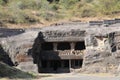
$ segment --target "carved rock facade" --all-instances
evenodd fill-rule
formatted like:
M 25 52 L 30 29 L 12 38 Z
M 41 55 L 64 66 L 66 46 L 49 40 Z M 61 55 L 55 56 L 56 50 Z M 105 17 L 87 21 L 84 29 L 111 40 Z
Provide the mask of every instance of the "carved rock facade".
M 117 29 L 116 27 L 112 27 L 98 26 L 100 27 L 92 26 L 92 27 L 85 24 L 81 25 L 75 25 L 78 27 L 74 27 L 74 28 L 67 25 L 63 27 L 64 26 L 57 26 L 55 29 L 55 26 L 54 26 L 47 28 L 42 28 L 39 33 L 38 37 L 37 37 L 33 46 L 32 52 L 33 58 L 35 64 L 38 64 L 38 71 L 41 72 L 70 72 L 78 70 L 79 71 L 88 73 L 105 72 L 116 73 L 118 72 L 118 68 L 120 64 L 119 49 L 119 39 L 120 35 L 118 33 L 120 32 L 114 32 L 118 30 Z
M 118 73 L 120 70 L 119 65 L 120 67 L 120 44 L 119 46 L 120 38 L 120 29 L 119 27 L 120 23 L 113 24 L 107 25 L 97 25 L 93 23 L 90 25 L 86 23 L 73 23 L 71 24 L 67 24 L 54 26 L 46 27 L 40 29 L 32 30 L 25 30 L 22 34 L 18 34 L 13 36 L 7 36 L 0 38 L 0 43 L 1 47 L 0 49 L 4 49 L 0 52 L 5 52 L 9 57 L 14 65 L 15 65 L 20 69 L 25 71 L 29 71 L 31 70 L 34 72 L 66 72 L 79 71 L 89 73 L 103 72 L 107 72 Z M 0 34 L 1 35 L 4 33 Z

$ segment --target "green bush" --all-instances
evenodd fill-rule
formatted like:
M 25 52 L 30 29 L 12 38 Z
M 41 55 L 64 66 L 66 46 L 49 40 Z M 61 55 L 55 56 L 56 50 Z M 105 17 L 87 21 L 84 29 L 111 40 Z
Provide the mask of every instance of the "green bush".
M 49 21 L 55 21 L 63 19 L 72 19 L 74 17 L 80 18 L 83 17 L 92 17 L 101 16 L 99 17 L 106 16 L 112 16 L 120 13 L 120 0 L 54 0 L 51 2 L 50 2 L 47 0 L 0 0 L 0 22 L 6 23 L 8 22 L 14 24 L 27 24 L 39 22 L 42 20 Z
M 3 6 L 9 2 L 9 0 L 0 0 L 0 5 L 4 5 Z

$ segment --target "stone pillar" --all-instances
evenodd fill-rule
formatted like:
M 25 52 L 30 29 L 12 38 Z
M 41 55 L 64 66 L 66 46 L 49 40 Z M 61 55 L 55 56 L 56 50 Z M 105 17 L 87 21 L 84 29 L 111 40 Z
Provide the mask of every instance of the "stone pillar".
M 71 67 L 71 59 L 69 59 L 69 70 Z
M 75 48 L 75 43 L 71 42 L 73 43 L 70 43 L 71 49 L 72 50 L 76 49 Z
M 69 59 L 69 66 L 70 72 L 72 72 L 71 63 L 71 59 Z
M 56 51 L 57 50 L 57 46 L 58 44 L 57 43 L 53 43 L 53 50 Z

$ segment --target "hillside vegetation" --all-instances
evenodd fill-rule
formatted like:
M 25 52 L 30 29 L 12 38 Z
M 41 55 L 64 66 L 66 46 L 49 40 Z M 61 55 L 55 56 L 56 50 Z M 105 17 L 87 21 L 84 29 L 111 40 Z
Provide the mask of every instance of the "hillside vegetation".
M 42 25 L 49 23 L 56 22 L 62 20 L 72 20 L 76 19 L 91 18 L 100 18 L 109 17 L 113 18 L 114 17 L 118 17 L 120 14 L 120 0 L 0 0 L 0 25 L 3 26 L 8 26 L 8 24 L 19 25 L 23 26 L 25 24 L 29 25 L 38 24 L 44 24 Z

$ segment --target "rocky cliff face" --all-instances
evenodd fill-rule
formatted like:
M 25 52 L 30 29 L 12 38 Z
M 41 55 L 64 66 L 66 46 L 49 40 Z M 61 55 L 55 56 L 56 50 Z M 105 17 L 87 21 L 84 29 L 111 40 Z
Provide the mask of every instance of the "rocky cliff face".
M 2 55 L 9 57 L 4 59 L 2 57 L 1 60 L 6 61 L 8 60 L 6 59 L 10 59 L 13 64 L 14 65 L 15 65 L 19 68 L 25 71 L 31 71 L 31 70 L 35 72 L 37 68 L 36 64 L 34 64 L 32 63 L 38 61 L 36 60 L 35 59 L 37 59 L 39 51 L 39 38 L 41 37 L 40 34 L 42 32 L 44 33 L 43 38 L 45 38 L 47 41 L 50 38 L 45 35 L 52 36 L 53 39 L 50 40 L 56 39 L 59 35 L 61 39 L 64 37 L 65 37 L 66 41 L 67 41 L 70 35 L 73 34 L 78 38 L 79 36 L 80 35 L 76 36 L 77 32 L 80 34 L 82 34 L 78 32 L 80 31 L 78 30 L 83 31 L 87 34 L 85 36 L 84 34 L 82 40 L 85 40 L 86 50 L 84 55 L 83 68 L 85 71 L 92 72 L 114 72 L 118 71 L 120 64 L 120 54 L 119 47 L 120 33 L 119 35 L 120 28 L 118 27 L 120 24 L 115 24 L 107 27 L 101 26 L 90 26 L 87 24 L 70 24 L 72 25 L 66 24 L 68 25 L 62 25 L 47 27 L 40 29 L 32 29 L 16 31 L 16 33 L 13 29 L 12 31 L 8 29 L 6 30 L 1 30 L 0 35 L 0 53 L 4 54 Z M 34 61 L 31 55 L 31 51 L 32 47 L 35 52 L 33 56 L 33 58 L 34 56 Z M 74 32 L 69 34 L 69 31 L 72 32 L 72 31 Z M 66 35 L 67 33 L 68 37 L 66 39 Z M 74 29 L 79 31 L 73 31 Z M 43 32 L 48 31 L 45 33 Z M 108 35 L 110 33 L 112 34 Z M 117 32 L 114 31 L 119 31 Z M 114 32 L 112 33 L 110 32 Z M 54 38 L 55 36 L 56 38 Z M 57 40 L 59 40 L 58 38 Z M 34 47 L 33 45 L 34 43 Z M 37 46 L 37 50 L 36 48 Z M 53 31 L 55 32 L 52 32 Z
M 26 68 L 26 66 L 29 68 L 26 69 L 28 69 L 31 71 L 33 69 L 29 69 L 31 67 L 28 67 L 27 64 L 28 63 L 32 62 L 30 63 L 32 64 L 28 66 L 33 66 L 31 68 L 35 68 L 37 66 L 32 63 L 33 62 L 32 60 L 31 53 L 31 49 L 35 39 L 37 37 L 39 30 L 35 29 L 37 30 L 33 29 L 35 30 L 30 29 L 32 30 L 26 30 L 23 32 L 18 34 L 17 30 L 15 34 L 14 31 L 13 33 L 11 32 L 10 34 L 13 34 L 14 33 L 14 35 L 10 36 L 5 33 L 8 33 L 9 35 L 9 30 L 8 28 L 8 32 L 6 29 L 7 32 L 4 31 L 4 33 L 3 33 L 1 38 L 0 39 L 1 50 L 0 51 L 0 53 L 3 53 L 3 51 L 1 51 L 2 50 L 4 50 L 4 53 L 6 53 L 6 54 L 11 60 L 13 64 L 14 65 L 15 65 L 19 68 L 23 70 L 25 70 Z M 7 61 L 8 61 L 8 59 L 4 60 Z M 25 67 L 25 63 L 26 65 Z
M 113 49 L 111 49 L 115 47 L 111 46 L 112 45 L 114 44 L 114 46 L 118 46 L 116 45 L 119 43 L 115 44 L 116 41 L 115 40 L 116 38 L 115 33 L 109 33 L 111 34 L 109 35 L 108 36 L 100 37 L 96 36 L 98 37 L 93 36 L 95 37 L 87 36 L 86 39 L 86 51 L 84 57 L 84 61 L 83 70 L 88 73 L 98 73 L 100 72 L 107 73 L 105 72 L 116 73 L 120 71 L 118 69 L 120 64 L 119 51 L 117 48 L 116 51 L 113 52 Z M 112 34 L 114 35 L 111 36 L 111 35 Z M 119 36 L 118 34 L 117 37 Z M 95 39 L 92 39 L 93 38 Z
M 42 28 L 40 32 L 39 33 L 38 37 L 37 37 L 33 47 L 34 52 L 33 56 L 34 56 L 35 63 L 39 60 L 38 56 L 40 52 L 40 42 L 43 41 L 53 41 L 54 43 L 54 39 L 57 38 L 56 42 L 57 41 L 60 41 L 62 39 L 64 41 L 76 41 L 78 37 L 82 38 L 80 37 L 82 36 L 77 36 L 77 38 L 71 37 L 71 34 L 73 33 L 70 33 L 71 32 L 74 30 L 75 33 L 75 35 L 79 34 L 80 31 L 85 31 L 85 36 L 84 34 L 82 40 L 85 41 L 86 50 L 85 51 L 83 61 L 83 66 L 82 68 L 83 72 L 92 73 L 106 72 L 115 73 L 119 71 L 120 59 L 118 55 L 120 55 L 119 54 L 118 50 L 114 50 L 114 47 L 112 47 L 116 44 L 113 42 L 118 41 L 119 41 L 120 38 L 115 38 L 114 33 L 116 31 L 120 32 L 120 27 L 118 27 L 120 24 L 107 25 L 107 26 L 102 25 L 98 27 L 97 25 L 92 25 L 90 26 L 86 24 L 80 24 L 72 25 L 74 24 L 68 25 L 68 24 L 66 25 L 52 26 L 48 28 L 49 27 Z M 65 32 L 68 32 L 67 35 L 67 39 L 64 40 L 64 37 L 66 37 L 66 33 Z M 52 39 L 49 39 L 49 35 L 50 37 Z M 73 39 L 68 38 L 70 37 Z M 75 30 L 79 30 L 77 31 L 75 31 Z M 56 34 L 60 33 L 59 34 L 59 35 Z M 71 31 L 69 32 L 68 31 Z M 79 40 L 80 42 L 80 39 Z

